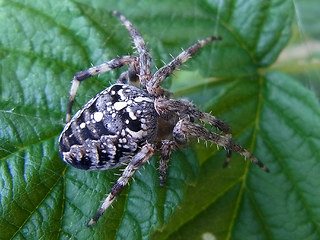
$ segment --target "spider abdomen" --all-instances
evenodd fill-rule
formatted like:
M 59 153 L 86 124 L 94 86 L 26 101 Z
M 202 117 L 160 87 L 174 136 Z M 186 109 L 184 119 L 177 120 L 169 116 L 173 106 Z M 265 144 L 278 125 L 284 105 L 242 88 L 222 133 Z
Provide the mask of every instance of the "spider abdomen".
M 133 155 L 147 142 L 153 142 L 157 132 L 157 114 L 154 107 L 154 99 L 146 92 L 133 86 L 124 84 L 115 84 L 106 89 L 93 98 L 80 110 L 75 115 L 66 125 L 59 139 L 59 151 L 62 157 L 65 162 L 77 168 L 88 170 L 104 170 L 118 167 L 122 164 L 128 162 Z

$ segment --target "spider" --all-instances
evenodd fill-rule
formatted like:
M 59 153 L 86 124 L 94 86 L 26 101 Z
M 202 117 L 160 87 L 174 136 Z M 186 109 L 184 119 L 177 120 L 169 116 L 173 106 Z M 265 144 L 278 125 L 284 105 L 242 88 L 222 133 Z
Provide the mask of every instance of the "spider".
M 69 104 L 66 120 L 66 124 L 59 138 L 59 152 L 64 162 L 76 168 L 87 170 L 106 170 L 126 165 L 125 169 L 110 191 L 95 215 L 86 226 L 90 226 L 95 223 L 121 192 L 135 172 L 158 151 L 160 155 L 159 166 L 159 182 L 162 187 L 165 183 L 170 155 L 176 149 L 184 146 L 188 141 L 188 137 L 192 137 L 208 141 L 223 147 L 227 150 L 227 157 L 223 167 L 228 165 L 232 152 L 236 152 L 249 159 L 268 173 L 266 166 L 248 151 L 233 141 L 231 131 L 228 124 L 207 113 L 198 110 L 196 106 L 186 99 L 173 99 L 171 93 L 160 86 L 161 82 L 206 44 L 222 38 L 212 36 L 199 41 L 183 51 L 168 64 L 162 67 L 152 74 L 150 70 L 151 57 L 142 37 L 133 24 L 117 11 L 112 11 L 123 23 L 129 32 L 137 50 L 139 56 L 121 56 L 97 66 L 76 73 L 73 79 L 70 91 Z M 116 83 L 105 89 L 92 99 L 70 119 L 73 104 L 80 82 L 95 75 L 106 72 L 112 69 L 119 68 L 128 64 L 128 70 L 123 72 L 119 77 Z M 209 124 L 224 133 L 224 136 L 210 131 L 202 125 Z

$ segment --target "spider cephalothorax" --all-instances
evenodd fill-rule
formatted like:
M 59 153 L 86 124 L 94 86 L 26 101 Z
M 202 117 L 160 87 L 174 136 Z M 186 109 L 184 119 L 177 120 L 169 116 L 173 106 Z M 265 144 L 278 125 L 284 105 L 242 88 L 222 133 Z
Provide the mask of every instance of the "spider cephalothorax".
M 160 152 L 159 170 L 160 180 L 160 186 L 164 185 L 170 156 L 173 150 L 186 144 L 189 136 L 212 142 L 227 149 L 227 158 L 225 167 L 228 163 L 232 152 L 237 152 L 258 165 L 267 172 L 268 170 L 263 164 L 244 148 L 232 141 L 231 131 L 227 124 L 211 115 L 197 109 L 195 105 L 185 99 L 181 100 L 171 98 L 171 94 L 160 86 L 160 83 L 201 48 L 206 44 L 214 40 L 219 40 L 221 37 L 210 37 L 199 41 L 181 53 L 169 63 L 152 74 L 150 70 L 151 57 L 140 34 L 124 16 L 114 10 L 112 13 L 119 17 L 128 30 L 134 42 L 139 56 L 122 56 L 75 74 L 70 91 L 70 101 L 66 119 L 67 123 L 59 139 L 59 151 L 63 160 L 74 167 L 87 170 L 105 170 L 127 165 L 122 174 L 113 187 L 94 217 L 87 225 L 91 226 L 99 218 L 121 192 L 135 172 L 140 167 L 156 152 Z M 80 81 L 106 71 L 124 66 L 129 64 L 129 69 L 121 74 L 116 84 L 112 85 L 93 98 L 70 119 L 72 106 Z M 215 127 L 224 133 L 224 136 L 210 131 L 197 122 L 202 122 Z M 133 82 L 141 87 L 132 86 Z

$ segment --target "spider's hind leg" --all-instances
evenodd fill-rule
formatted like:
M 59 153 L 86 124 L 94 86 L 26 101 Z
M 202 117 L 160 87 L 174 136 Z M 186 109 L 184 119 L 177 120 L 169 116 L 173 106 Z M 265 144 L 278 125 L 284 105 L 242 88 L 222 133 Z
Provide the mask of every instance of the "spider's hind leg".
M 245 157 L 249 159 L 263 170 L 269 173 L 269 169 L 259 160 L 252 154 L 250 152 L 231 140 L 230 138 L 211 132 L 202 126 L 198 124 L 190 122 L 182 118 L 176 125 L 173 132 L 174 138 L 178 141 L 180 139 L 184 139 L 190 136 L 198 138 L 209 141 L 225 148 L 233 152 L 236 152 Z
M 77 91 L 81 81 L 99 74 L 104 73 L 113 69 L 122 67 L 123 66 L 128 64 L 132 64 L 137 61 L 137 57 L 133 56 L 123 56 L 111 60 L 102 64 L 98 65 L 76 73 L 73 78 L 72 83 L 70 90 L 69 101 L 68 110 L 66 118 L 66 122 L 70 122 L 69 121 L 71 117 L 72 108 L 75 97 Z
M 90 226 L 96 222 L 105 211 L 112 203 L 115 199 L 122 191 L 127 184 L 130 179 L 138 168 L 140 167 L 151 158 L 154 153 L 154 146 L 151 144 L 145 144 L 141 149 L 131 160 L 127 166 L 124 170 L 121 176 L 114 185 L 111 190 L 107 197 L 95 215 L 89 222 L 86 226 Z

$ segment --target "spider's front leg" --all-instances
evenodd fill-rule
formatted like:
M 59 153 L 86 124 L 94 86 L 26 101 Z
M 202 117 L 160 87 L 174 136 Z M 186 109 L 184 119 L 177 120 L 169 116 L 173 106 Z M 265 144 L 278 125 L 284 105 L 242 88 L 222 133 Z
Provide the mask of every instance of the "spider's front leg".
M 263 171 L 269 172 L 269 169 L 251 153 L 238 144 L 232 141 L 230 138 L 211 132 L 202 126 L 198 124 L 185 120 L 187 119 L 182 119 L 175 126 L 173 131 L 173 135 L 174 139 L 178 142 L 184 142 L 187 140 L 187 136 L 190 136 L 198 138 L 209 141 L 225 148 L 230 151 L 238 153 L 246 158 L 250 159 L 253 163 L 257 164 Z
M 201 111 L 197 109 L 197 107 L 189 101 L 184 99 L 177 100 L 173 99 L 159 98 L 155 100 L 155 105 L 156 109 L 159 114 L 159 115 L 164 116 L 171 112 L 174 112 L 178 114 L 180 118 L 184 118 L 185 116 L 189 116 L 193 118 L 195 118 L 203 122 L 215 127 L 221 131 L 226 134 L 227 137 L 232 138 L 232 135 L 231 130 L 228 124 L 210 114 Z
M 145 43 L 144 40 L 139 32 L 127 18 L 123 15 L 114 9 L 111 13 L 118 17 L 123 23 L 126 28 L 127 28 L 136 48 L 139 55 L 139 59 L 138 63 L 139 67 L 139 80 L 143 87 L 144 86 L 145 86 L 147 81 L 151 78 L 152 75 L 150 69 L 151 61 L 151 57 L 149 53 Z
M 158 96 L 164 95 L 164 90 L 160 85 L 161 82 L 170 75 L 180 66 L 189 59 L 195 54 L 204 46 L 210 42 L 216 40 L 221 40 L 221 37 L 217 36 L 213 36 L 205 39 L 200 40 L 196 43 L 191 46 L 187 49 L 182 52 L 174 59 L 168 64 L 162 67 L 158 70 L 156 72 L 152 77 L 147 83 L 146 88 L 147 86 L 147 90 L 151 95 Z
M 96 222 L 105 211 L 112 203 L 115 199 L 122 191 L 127 184 L 130 179 L 138 168 L 139 168 L 146 162 L 151 158 L 154 153 L 154 146 L 151 144 L 145 144 L 141 149 L 131 160 L 127 166 L 124 170 L 121 176 L 116 182 L 105 200 L 95 215 L 89 222 L 86 226 L 90 226 Z
M 122 67 L 123 66 L 128 64 L 132 64 L 134 65 L 138 60 L 138 58 L 134 56 L 123 56 L 111 60 L 100 65 L 96 66 L 94 66 L 85 70 L 79 72 L 74 75 L 71 86 L 70 91 L 68 110 L 66 118 L 66 122 L 69 122 L 71 117 L 72 108 L 76 93 L 81 81 L 82 81 L 93 76 L 106 72 L 113 69 Z
M 156 109 L 160 116 L 165 116 L 169 114 L 167 113 L 173 112 L 177 113 L 180 118 L 191 117 L 197 119 L 214 127 L 225 133 L 225 136 L 232 140 L 232 135 L 231 130 L 228 124 L 219 119 L 212 115 L 205 112 L 202 112 L 196 108 L 196 106 L 187 100 L 180 100 L 161 98 L 157 98 L 155 102 Z M 223 165 L 224 168 L 227 167 L 230 161 L 232 151 L 229 149 L 227 149 L 227 157 Z

